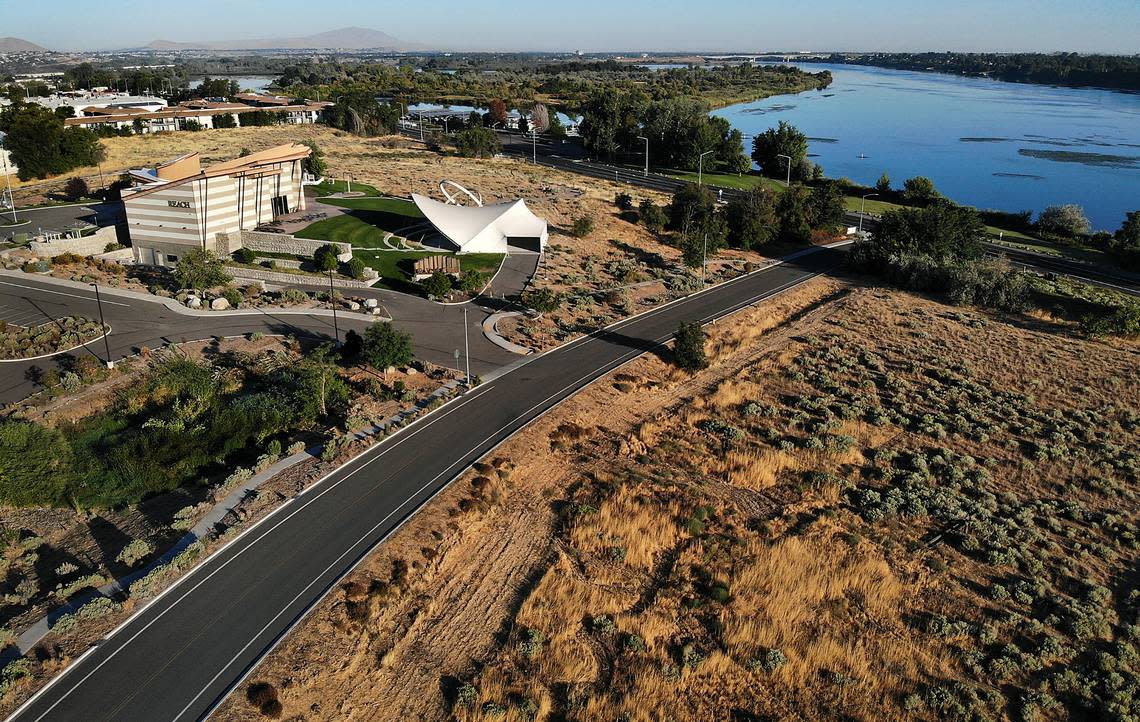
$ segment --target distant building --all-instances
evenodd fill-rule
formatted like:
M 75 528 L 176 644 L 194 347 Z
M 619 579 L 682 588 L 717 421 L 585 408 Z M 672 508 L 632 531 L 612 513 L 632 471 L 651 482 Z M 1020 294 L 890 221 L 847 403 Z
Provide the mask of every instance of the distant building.
M 84 108 L 82 116 L 65 120 L 65 125 L 76 125 L 91 128 L 126 128 L 147 133 L 185 130 L 190 121 L 195 121 L 203 129 L 215 128 L 215 117 L 228 114 L 240 126 L 242 113 L 261 111 L 284 115 L 284 124 L 310 124 L 318 122 L 323 112 L 331 103 L 313 103 L 266 107 L 254 107 L 243 103 L 194 100 L 154 112 L 149 112 L 134 108 Z
M 92 94 L 85 91 L 71 91 L 73 92 L 57 93 L 47 97 L 28 97 L 27 102 L 41 105 L 53 111 L 61 107 L 71 107 L 75 116 L 84 116 L 84 111 L 113 108 L 126 110 L 139 109 L 149 112 L 156 112 L 169 106 L 165 99 L 149 96 L 135 96 L 127 94 Z
M 198 153 L 187 154 L 150 169 L 131 170 L 130 177 L 138 184 L 121 192 L 136 263 L 172 268 L 189 249 L 202 248 L 225 256 L 241 247 L 241 231 L 253 229 L 281 215 L 305 209 L 301 163 L 311 152 L 308 146 L 289 143 L 202 169 Z

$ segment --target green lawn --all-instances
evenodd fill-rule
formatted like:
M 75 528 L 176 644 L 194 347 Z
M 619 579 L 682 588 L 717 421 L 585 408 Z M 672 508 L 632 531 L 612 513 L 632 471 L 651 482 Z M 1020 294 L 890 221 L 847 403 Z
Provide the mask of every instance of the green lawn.
M 379 273 L 380 279 L 376 286 L 407 293 L 420 294 L 419 285 L 412 281 L 413 265 L 415 261 L 428 256 L 438 255 L 431 252 L 411 251 L 364 251 L 354 251 L 354 255 Z M 455 256 L 460 260 L 460 266 L 463 271 L 475 270 L 492 273 L 498 269 L 504 258 L 503 254 L 484 253 L 482 254 L 463 254 Z
M 367 197 L 347 199 L 326 199 L 321 202 L 350 209 L 351 213 L 332 217 L 317 221 L 293 235 L 299 238 L 343 242 L 359 248 L 381 248 L 386 233 L 394 233 L 423 221 L 423 216 L 412 202 L 399 199 L 382 197 Z
M 349 192 L 349 184 L 343 180 L 331 181 L 326 181 L 311 187 L 318 197 L 335 193 Z M 351 192 L 357 192 L 364 193 L 369 196 L 378 196 L 382 194 L 374 187 L 363 183 L 351 182 Z
M 767 178 L 756 173 L 740 174 L 742 175 L 722 173 L 706 172 L 701 177 L 702 183 L 717 186 L 742 190 L 750 190 L 761 185 L 776 191 L 782 191 L 784 187 L 783 183 L 773 179 Z M 698 182 L 698 174 L 694 172 L 675 170 L 667 170 L 663 171 L 655 171 L 674 178 L 694 183 Z

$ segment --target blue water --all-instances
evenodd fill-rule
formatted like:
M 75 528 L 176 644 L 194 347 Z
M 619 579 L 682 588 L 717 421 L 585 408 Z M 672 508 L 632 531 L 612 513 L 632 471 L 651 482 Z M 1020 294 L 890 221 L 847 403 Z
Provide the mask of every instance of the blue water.
M 232 80 L 237 83 L 240 90 L 250 90 L 256 92 L 262 91 L 270 85 L 276 78 L 272 76 L 220 76 L 211 76 L 217 78 L 224 78 L 228 80 Z M 190 88 L 195 88 L 201 85 L 203 78 L 196 78 L 190 84 Z
M 871 186 L 885 170 L 896 188 L 907 178 L 918 175 L 930 176 L 943 194 L 963 204 L 1009 211 L 1040 210 L 1051 204 L 1075 203 L 1082 206 L 1096 229 L 1116 230 L 1127 211 L 1140 210 L 1140 94 L 1010 83 L 974 78 L 843 65 L 803 64 L 805 71 L 831 70 L 835 82 L 827 89 L 732 106 L 714 112 L 748 135 L 761 132 L 785 119 L 813 138 L 808 150 L 830 178 L 846 177 Z M 1097 153 L 1103 165 L 1027 156 L 1021 151 Z

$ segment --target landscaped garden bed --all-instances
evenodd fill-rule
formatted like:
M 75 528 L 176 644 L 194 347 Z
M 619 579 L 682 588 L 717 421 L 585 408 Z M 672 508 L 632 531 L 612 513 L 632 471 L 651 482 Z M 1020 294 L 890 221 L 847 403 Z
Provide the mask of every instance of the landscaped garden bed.
M 34 326 L 15 326 L 0 320 L 0 359 L 5 360 L 32 358 L 48 355 L 67 350 L 96 339 L 103 333 L 98 322 L 84 317 L 68 316 Z

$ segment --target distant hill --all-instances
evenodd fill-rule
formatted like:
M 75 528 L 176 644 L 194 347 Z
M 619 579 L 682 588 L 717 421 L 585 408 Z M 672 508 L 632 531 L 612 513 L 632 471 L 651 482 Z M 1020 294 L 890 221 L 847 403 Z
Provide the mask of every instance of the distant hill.
M 45 48 L 19 38 L 9 37 L 0 37 L 0 53 L 31 52 L 46 52 Z
M 401 40 L 380 31 L 357 27 L 349 27 L 306 36 L 285 38 L 268 38 L 239 40 L 180 42 L 163 40 L 157 40 L 149 44 L 148 48 L 159 50 L 188 50 L 193 49 L 216 50 L 312 49 L 379 50 L 400 51 L 425 49 L 426 46 Z

